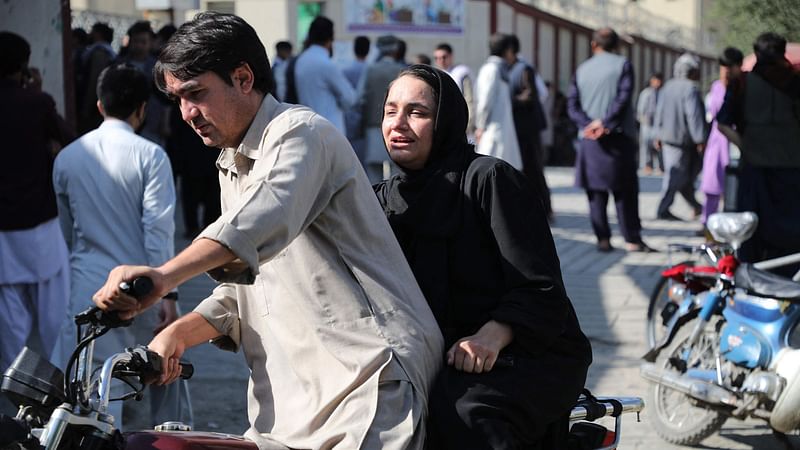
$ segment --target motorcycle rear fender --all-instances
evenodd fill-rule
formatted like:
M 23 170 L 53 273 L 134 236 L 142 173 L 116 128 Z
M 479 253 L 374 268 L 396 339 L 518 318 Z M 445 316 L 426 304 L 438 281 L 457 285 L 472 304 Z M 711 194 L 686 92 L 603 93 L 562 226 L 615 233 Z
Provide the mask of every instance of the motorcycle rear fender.
M 664 337 L 661 342 L 657 344 L 654 348 L 650 350 L 642 357 L 645 361 L 654 362 L 661 351 L 671 343 L 678 330 L 686 323 L 695 318 L 699 314 L 700 309 L 695 302 L 692 295 L 683 301 L 680 306 L 671 319 Z

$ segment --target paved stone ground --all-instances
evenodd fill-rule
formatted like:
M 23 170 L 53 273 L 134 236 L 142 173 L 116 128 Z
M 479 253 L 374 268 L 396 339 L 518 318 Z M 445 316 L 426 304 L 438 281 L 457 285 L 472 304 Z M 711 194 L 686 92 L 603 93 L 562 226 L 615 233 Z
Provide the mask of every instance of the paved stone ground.
M 598 395 L 644 396 L 647 385 L 638 374 L 639 358 L 645 351 L 644 323 L 649 294 L 668 258 L 665 250 L 669 243 L 699 243 L 693 232 L 701 227 L 697 221 L 673 222 L 654 220 L 660 182 L 658 177 L 641 177 L 640 207 L 646 243 L 663 252 L 648 254 L 630 253 L 620 250 L 605 254 L 596 252 L 594 238 L 588 219 L 588 206 L 584 193 L 572 187 L 572 168 L 547 168 L 547 178 L 552 190 L 556 217 L 552 227 L 568 292 L 575 306 L 583 328 L 592 341 L 595 356 L 586 385 Z M 247 428 L 245 392 L 248 372 L 241 355 L 220 351 L 205 344 L 187 352 L 187 356 L 195 365 L 195 375 L 190 383 L 194 407 L 196 429 L 240 434 Z M 767 449 L 780 448 L 767 427 L 756 421 L 743 422 L 730 420 L 720 433 L 706 440 L 700 448 L 715 449 Z M 624 423 L 621 450 L 642 449 L 679 449 L 657 438 L 649 422 L 649 413 L 646 409 L 638 423 L 628 416 Z M 181 305 L 187 310 L 193 308 L 214 286 L 205 275 L 189 281 L 181 289 Z M 618 231 L 613 205 L 609 205 L 609 215 L 613 223 L 612 244 L 618 248 L 625 247 Z M 677 215 L 688 219 L 692 210 L 679 198 L 672 210 Z M 175 243 L 179 249 L 189 241 L 180 237 Z
M 648 245 L 661 251 L 657 253 L 630 253 L 620 250 L 605 254 L 595 251 L 596 241 L 588 219 L 588 205 L 584 192 L 572 187 L 572 168 L 547 168 L 547 176 L 552 192 L 556 218 L 552 227 L 567 290 L 575 307 L 583 329 L 592 341 L 594 361 L 590 368 L 587 386 L 598 395 L 636 396 L 645 398 L 648 385 L 639 375 L 640 357 L 646 352 L 645 321 L 649 297 L 663 267 L 669 264 L 667 248 L 670 243 L 701 243 L 702 239 L 693 235 L 700 227 L 699 221 L 671 222 L 654 219 L 659 196 L 661 177 L 640 177 L 640 214 L 644 230 L 643 237 Z M 721 432 L 705 440 L 700 448 L 715 449 L 772 449 L 781 448 L 763 422 L 729 420 Z M 670 449 L 689 448 L 670 445 L 657 437 L 649 421 L 651 412 L 646 407 L 638 423 L 633 418 L 624 421 L 621 450 L 640 449 Z M 625 247 L 616 224 L 616 214 L 611 203 L 609 213 L 613 231 L 612 244 L 619 249 Z M 678 197 L 672 209 L 673 213 L 688 220 L 693 212 L 687 203 Z

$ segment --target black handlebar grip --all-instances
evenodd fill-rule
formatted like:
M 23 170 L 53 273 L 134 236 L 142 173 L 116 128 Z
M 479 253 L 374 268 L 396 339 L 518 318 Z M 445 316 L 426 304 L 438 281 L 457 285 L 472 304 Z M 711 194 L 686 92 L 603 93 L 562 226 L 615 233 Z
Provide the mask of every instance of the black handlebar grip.
M 180 362 L 181 370 L 180 378 L 186 380 L 190 379 L 193 376 L 194 372 L 194 368 L 192 364 L 184 362 Z
M 139 300 L 151 293 L 154 287 L 152 280 L 148 277 L 142 276 L 136 278 L 130 282 L 122 282 L 119 286 L 123 292 Z
M 150 293 L 154 287 L 152 280 L 148 277 L 141 276 L 136 278 L 130 282 L 124 282 L 120 283 L 119 287 L 122 292 L 139 300 Z M 108 311 L 102 313 L 101 323 L 111 328 L 126 327 L 133 323 L 133 319 L 129 319 L 124 321 L 120 319 L 118 311 Z

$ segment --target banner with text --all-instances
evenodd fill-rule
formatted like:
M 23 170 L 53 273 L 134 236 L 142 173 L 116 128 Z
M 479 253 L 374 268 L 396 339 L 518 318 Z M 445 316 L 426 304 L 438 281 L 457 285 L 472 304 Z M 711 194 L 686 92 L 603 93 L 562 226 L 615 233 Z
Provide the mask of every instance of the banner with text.
M 395 32 L 409 32 L 457 34 L 463 34 L 465 22 L 464 12 L 466 0 L 345 0 L 345 7 L 348 32 L 374 31 L 390 33 Z

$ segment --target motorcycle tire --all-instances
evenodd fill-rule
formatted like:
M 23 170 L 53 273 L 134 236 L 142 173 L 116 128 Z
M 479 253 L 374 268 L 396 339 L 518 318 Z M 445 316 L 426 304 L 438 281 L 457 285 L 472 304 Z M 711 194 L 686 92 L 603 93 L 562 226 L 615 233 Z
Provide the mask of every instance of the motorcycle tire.
M 648 390 L 648 402 L 650 406 L 653 428 L 662 439 L 672 444 L 692 446 L 696 445 L 719 430 L 725 422 L 728 416 L 719 411 L 704 406 L 694 399 L 685 394 L 658 384 L 652 384 Z M 686 368 L 703 369 L 714 369 L 716 365 L 715 360 L 715 350 L 719 344 L 719 334 L 712 325 L 707 324 L 697 343 L 693 345 L 691 356 Z M 672 343 L 660 353 L 655 363 L 657 367 L 664 369 L 672 368 L 671 358 L 680 356 L 687 345 L 695 325 L 699 319 L 693 319 L 680 328 Z
M 672 284 L 670 278 L 661 276 L 651 293 L 647 312 L 646 329 L 646 334 L 649 348 L 652 349 L 660 342 L 666 332 L 666 328 L 662 314 L 666 306 L 673 302 L 669 297 L 669 290 Z M 694 266 L 694 261 L 684 261 L 678 264 Z

